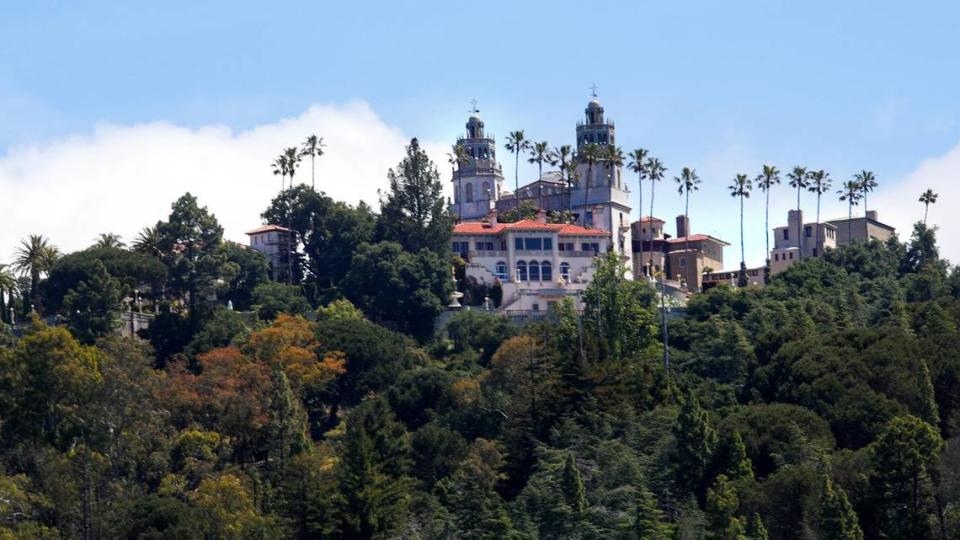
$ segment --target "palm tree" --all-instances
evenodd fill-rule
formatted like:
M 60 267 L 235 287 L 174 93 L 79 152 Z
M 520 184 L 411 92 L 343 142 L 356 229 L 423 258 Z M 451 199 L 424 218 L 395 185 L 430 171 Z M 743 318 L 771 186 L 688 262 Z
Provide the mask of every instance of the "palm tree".
M 643 207 L 642 200 L 642 183 L 647 174 L 646 161 L 649 151 L 643 148 L 637 148 L 630 152 L 627 157 L 629 158 L 628 168 L 632 171 L 638 174 L 638 205 L 640 217 L 641 230 L 643 226 L 643 220 L 642 211 Z M 641 268 L 643 267 L 644 255 L 644 241 L 641 237 L 641 249 L 640 258 Z
M 536 163 L 538 166 L 538 206 L 543 209 L 542 194 L 542 171 L 543 163 L 545 162 L 549 163 L 550 157 L 550 152 L 549 145 L 547 141 L 533 143 L 530 147 L 530 153 L 531 157 L 527 159 L 529 163 Z
M 810 172 L 810 180 L 808 190 L 817 195 L 816 231 L 816 249 L 820 250 L 820 231 L 819 227 L 820 221 L 820 204 L 822 194 L 828 192 L 831 188 L 832 181 L 829 174 L 823 170 Z M 823 255 L 818 251 L 817 255 Z
M 519 159 L 519 155 L 531 147 L 530 141 L 526 139 L 523 129 L 509 133 L 507 137 L 507 142 L 504 147 L 509 151 L 515 153 L 515 192 L 514 194 L 517 205 L 519 207 Z
M 112 233 L 100 233 L 96 239 L 93 247 L 98 248 L 116 248 L 120 249 L 125 248 L 125 244 L 119 235 Z
M 573 184 L 571 180 L 573 175 L 571 169 L 571 164 L 574 165 L 573 169 L 575 170 L 575 162 L 571 145 L 563 145 L 553 149 L 549 155 L 550 165 L 558 168 L 561 174 L 561 180 L 565 181 L 568 199 L 568 210 L 572 210 L 572 203 L 570 200 L 570 193 Z
M 584 217 L 586 211 L 586 206 L 588 202 L 589 191 L 592 178 L 592 172 L 594 164 L 603 158 L 603 151 L 598 144 L 592 143 L 587 143 L 578 152 L 578 159 L 588 165 L 588 172 L 585 186 L 584 197 Z M 586 224 L 585 217 L 582 223 Z
M 808 173 L 805 167 L 795 166 L 793 171 L 787 174 L 789 181 L 789 185 L 797 189 L 797 201 L 798 223 L 797 239 L 798 243 L 800 260 L 802 260 L 804 255 L 803 246 L 803 221 L 800 213 L 801 209 L 800 202 L 800 196 L 801 190 L 808 187 Z
M 648 158 L 646 166 L 647 172 L 647 176 L 651 183 L 650 212 L 649 217 L 653 220 L 654 210 L 655 186 L 657 182 L 662 180 L 667 170 L 662 164 L 660 160 L 656 158 Z M 649 260 L 649 274 L 653 276 L 653 254 L 652 245 L 653 237 L 652 220 L 649 232 L 651 251 L 651 256 Z
M 749 197 L 752 189 L 752 183 L 746 174 L 737 174 L 729 188 L 731 196 L 739 198 L 740 208 L 740 217 L 741 257 L 740 274 L 738 280 L 738 287 L 744 287 L 747 283 L 745 257 L 744 222 L 744 199 Z
M 678 193 L 685 197 L 685 204 L 684 221 L 685 229 L 689 229 L 689 202 L 690 192 L 699 190 L 699 185 L 702 183 L 695 170 L 688 167 L 684 167 L 681 172 L 680 176 L 674 178 L 678 185 Z M 684 230 L 685 244 L 684 263 L 687 281 L 689 286 L 690 278 L 689 244 L 690 230 Z
M 16 279 L 12 272 L 8 269 L 8 265 L 0 263 L 0 322 L 5 322 L 12 323 L 13 321 L 7 319 L 7 301 L 4 299 L 6 294 L 10 302 L 12 305 L 14 292 L 17 284 Z
M 162 255 L 161 240 L 160 233 L 157 227 L 146 227 L 142 229 L 137 238 L 133 243 L 133 250 L 139 253 L 159 257 Z
M 841 189 L 837 191 L 841 202 L 846 201 L 848 204 L 848 235 L 847 239 L 849 245 L 853 243 L 851 230 L 852 214 L 852 208 L 858 204 L 863 195 L 858 180 L 850 180 L 843 183 Z
M 285 188 L 285 183 L 288 165 L 287 164 L 287 157 L 282 153 L 270 164 L 274 175 L 281 175 L 281 194 Z
M 768 278 L 770 262 L 769 256 L 770 252 L 769 243 L 769 212 L 770 192 L 773 186 L 780 183 L 780 171 L 773 165 L 763 165 L 761 174 L 757 176 L 755 180 L 758 187 L 765 193 L 765 278 Z
M 867 210 L 867 197 L 868 193 L 873 191 L 878 185 L 878 182 L 873 172 L 864 170 L 854 175 L 855 180 L 860 184 L 865 214 Z
M 447 153 L 448 162 L 451 166 L 452 174 L 455 170 L 456 178 L 456 188 L 455 198 L 458 202 L 458 219 L 462 219 L 462 194 L 460 193 L 461 183 L 461 166 L 469 162 L 469 157 L 465 147 L 460 141 L 452 146 L 450 153 Z
M 299 154 L 300 157 L 309 156 L 311 157 L 311 188 L 315 190 L 315 158 L 320 157 L 324 155 L 323 146 L 324 148 L 323 138 L 311 133 L 306 139 Z
M 282 154 L 286 159 L 286 169 L 285 173 L 290 179 L 290 186 L 291 192 L 288 198 L 287 210 L 288 224 L 287 222 L 288 234 L 288 252 L 287 256 L 288 262 L 288 283 L 292 284 L 293 280 L 292 267 L 292 261 L 295 250 L 295 239 L 292 227 L 293 211 L 293 183 L 296 170 L 301 160 L 300 154 L 297 147 L 289 147 L 284 150 Z
M 928 210 L 930 204 L 935 204 L 938 198 L 938 194 L 931 189 L 927 189 L 919 198 L 919 202 L 923 202 L 925 206 L 924 219 L 924 226 L 927 222 Z
M 284 149 L 283 154 L 286 158 L 287 164 L 287 169 L 286 173 L 290 179 L 290 188 L 293 189 L 293 181 L 296 169 L 299 165 L 301 161 L 301 155 L 296 146 Z
M 16 250 L 13 268 L 22 275 L 30 276 L 31 301 L 35 309 L 39 304 L 39 292 L 38 287 L 41 275 L 49 272 L 60 253 L 43 235 L 30 235 L 27 240 L 21 240 L 21 246 Z

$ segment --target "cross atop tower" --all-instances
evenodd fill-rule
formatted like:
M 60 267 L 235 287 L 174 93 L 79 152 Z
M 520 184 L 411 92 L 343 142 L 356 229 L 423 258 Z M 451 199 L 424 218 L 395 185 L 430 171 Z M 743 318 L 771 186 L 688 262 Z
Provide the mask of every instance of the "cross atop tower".
M 597 96 L 597 91 L 598 87 L 595 83 L 593 84 L 588 88 L 590 88 L 592 92 L 592 97 L 596 98 Z
M 478 113 L 480 109 L 477 109 L 477 103 L 478 103 L 476 99 L 473 99 L 470 101 L 471 105 L 471 110 L 468 112 L 474 113 Z

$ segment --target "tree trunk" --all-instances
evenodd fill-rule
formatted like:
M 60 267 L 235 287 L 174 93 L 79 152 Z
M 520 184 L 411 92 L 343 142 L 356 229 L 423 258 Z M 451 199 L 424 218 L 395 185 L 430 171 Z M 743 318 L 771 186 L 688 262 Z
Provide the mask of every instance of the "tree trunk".
M 819 250 L 817 255 L 822 256 L 822 247 L 819 242 L 820 240 L 820 231 L 819 227 L 820 221 L 820 205 L 821 195 L 818 190 L 817 203 L 816 228 L 816 240 L 815 249 Z
M 652 277 L 654 273 L 653 268 L 653 233 L 652 229 L 649 231 L 651 251 L 651 256 L 649 260 L 649 267 L 648 271 Z M 649 217 L 653 218 L 654 203 L 655 193 L 655 181 L 651 178 L 651 189 L 650 212 Z
M 641 228 L 641 235 L 640 239 L 641 243 L 640 259 L 641 269 L 641 275 L 646 275 L 646 271 L 644 269 L 644 252 L 645 242 L 643 232 L 643 219 L 642 182 L 643 179 L 642 174 L 638 173 L 638 204 Z
M 798 235 L 799 257 L 802 262 L 804 255 L 803 245 L 804 231 L 804 226 L 801 212 L 800 199 L 801 189 L 798 184 L 797 191 L 797 201 L 798 223 Z
M 588 167 L 588 174 L 586 182 L 584 198 L 583 221 L 584 226 L 586 226 L 586 210 L 589 192 L 592 175 L 592 168 L 593 164 L 591 163 Z
M 315 155 L 311 153 L 311 189 L 315 190 Z
M 772 185 L 767 187 L 765 191 L 765 200 L 766 198 L 765 207 L 765 256 L 766 266 L 769 267 L 769 198 L 769 193 Z
M 689 217 L 689 186 L 685 193 L 685 211 L 684 215 L 685 251 L 684 256 L 686 280 L 688 290 L 690 287 L 690 263 L 689 240 L 690 232 L 688 229 L 690 228 Z
M 929 203 L 925 203 L 924 223 L 924 225 L 925 227 L 927 223 L 928 211 L 929 207 Z
M 515 199 L 518 207 L 519 205 L 519 181 L 518 177 L 519 155 L 519 147 L 515 153 Z

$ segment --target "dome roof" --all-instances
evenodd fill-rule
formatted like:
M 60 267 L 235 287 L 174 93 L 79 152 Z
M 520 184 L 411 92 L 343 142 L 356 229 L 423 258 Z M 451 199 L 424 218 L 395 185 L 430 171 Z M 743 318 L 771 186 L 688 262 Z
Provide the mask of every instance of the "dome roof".
M 595 98 L 589 102 L 588 107 L 588 108 L 593 109 L 602 108 L 602 107 L 599 101 Z
M 474 113 L 469 117 L 468 122 L 471 123 L 477 123 L 481 122 L 481 121 L 477 113 Z

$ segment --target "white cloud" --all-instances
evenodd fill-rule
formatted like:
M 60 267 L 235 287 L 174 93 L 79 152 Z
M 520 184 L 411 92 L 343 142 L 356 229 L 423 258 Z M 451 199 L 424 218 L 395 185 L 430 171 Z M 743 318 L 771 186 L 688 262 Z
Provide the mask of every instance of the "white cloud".
M 928 188 L 939 194 L 939 201 L 930 207 L 928 221 L 929 225 L 938 227 L 937 237 L 941 255 L 955 263 L 960 261 L 960 220 L 955 214 L 960 196 L 960 143 L 944 154 L 921 162 L 916 169 L 891 186 L 881 186 L 880 191 L 870 198 L 870 207 L 879 209 L 880 219 L 896 227 L 902 241 L 909 239 L 914 224 L 923 219 L 923 206 L 918 200 L 920 195 Z
M 259 215 L 279 189 L 281 179 L 272 175 L 269 165 L 283 147 L 296 145 L 312 132 L 324 137 L 327 153 L 316 161 L 317 187 L 336 199 L 377 205 L 377 189 L 386 188 L 386 171 L 401 159 L 409 138 L 398 129 L 385 124 L 365 102 L 355 101 L 340 105 L 317 105 L 296 117 L 238 132 L 219 125 L 190 129 L 162 122 L 126 126 L 100 125 L 91 133 L 9 150 L 0 160 L 0 260 L 9 258 L 21 239 L 29 234 L 44 234 L 65 252 L 87 247 L 100 232 L 114 232 L 131 242 L 141 228 L 168 216 L 171 203 L 186 191 L 191 192 L 216 215 L 229 239 L 246 242 L 245 231 L 260 225 Z M 294 179 L 299 182 L 310 183 L 310 162 L 304 162 Z M 423 143 L 435 161 L 441 159 L 444 145 Z M 436 161 L 442 175 L 445 171 L 442 161 Z

